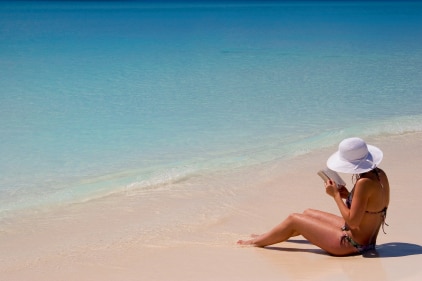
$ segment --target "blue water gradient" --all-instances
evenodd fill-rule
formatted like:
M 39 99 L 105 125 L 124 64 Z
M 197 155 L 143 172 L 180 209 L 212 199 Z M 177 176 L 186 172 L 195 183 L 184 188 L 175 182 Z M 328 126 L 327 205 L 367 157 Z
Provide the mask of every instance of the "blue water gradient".
M 345 137 L 403 133 L 422 130 L 422 4 L 415 2 L 366 3 L 362 2 L 289 2 L 261 3 L 257 2 L 149 4 L 138 2 L 108 2 L 3 2 L 0 11 L 0 171 L 0 212 L 55 203 L 67 202 L 128 188 L 148 189 L 192 176 L 280 159 L 334 144 Z

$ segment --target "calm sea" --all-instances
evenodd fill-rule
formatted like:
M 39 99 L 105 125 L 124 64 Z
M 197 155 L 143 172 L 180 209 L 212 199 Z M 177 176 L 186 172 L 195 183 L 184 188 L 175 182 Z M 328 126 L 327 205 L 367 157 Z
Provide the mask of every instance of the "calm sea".
M 30 2 L 0 2 L 0 217 L 17 210 L 75 201 L 125 189 L 143 189 L 153 192 L 157 188 L 182 179 L 289 157 L 338 143 L 344 137 L 395 134 L 422 130 L 422 4 L 415 2 L 276 2 L 201 2 L 177 3 L 111 2 L 34 1 Z

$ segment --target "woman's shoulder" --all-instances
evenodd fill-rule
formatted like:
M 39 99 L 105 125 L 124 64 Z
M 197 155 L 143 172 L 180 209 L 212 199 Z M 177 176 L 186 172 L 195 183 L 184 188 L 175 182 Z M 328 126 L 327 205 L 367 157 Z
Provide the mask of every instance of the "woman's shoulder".
M 378 180 L 370 178 L 363 177 L 358 180 L 355 187 L 356 192 L 367 194 L 371 194 L 372 192 L 377 190 L 379 185 L 380 184 Z

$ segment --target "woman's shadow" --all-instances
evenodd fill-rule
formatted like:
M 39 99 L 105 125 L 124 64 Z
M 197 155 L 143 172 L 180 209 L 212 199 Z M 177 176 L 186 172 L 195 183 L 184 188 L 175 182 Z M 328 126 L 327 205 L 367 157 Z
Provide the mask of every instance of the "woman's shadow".
M 408 243 L 398 242 L 392 242 L 375 246 L 377 247 L 373 250 L 369 250 L 361 255 L 365 258 L 383 258 L 402 257 L 407 256 L 418 255 L 422 254 L 422 246 L 420 245 Z M 266 249 L 274 250 L 287 251 L 297 251 L 310 252 L 312 253 L 326 255 L 326 252 L 320 249 L 296 249 L 290 248 L 270 247 L 266 247 Z M 305 244 L 311 244 L 306 240 L 297 240 L 291 239 L 286 242 L 294 243 Z
M 422 246 L 415 244 L 399 242 L 392 242 L 390 243 L 383 244 L 376 246 L 375 250 L 365 252 L 362 256 L 366 258 L 381 258 L 402 257 L 407 256 L 418 255 L 422 254 Z

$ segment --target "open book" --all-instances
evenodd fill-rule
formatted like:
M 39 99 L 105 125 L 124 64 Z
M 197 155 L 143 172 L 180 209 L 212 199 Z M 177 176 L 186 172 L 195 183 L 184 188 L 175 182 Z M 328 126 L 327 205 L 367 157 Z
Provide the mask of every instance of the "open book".
M 330 179 L 335 182 L 339 186 L 345 186 L 346 184 L 342 178 L 340 177 L 338 173 L 334 171 L 327 168 L 323 168 L 325 169 L 322 169 L 317 173 L 323 180 L 325 182 Z

